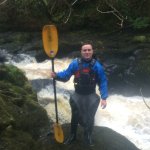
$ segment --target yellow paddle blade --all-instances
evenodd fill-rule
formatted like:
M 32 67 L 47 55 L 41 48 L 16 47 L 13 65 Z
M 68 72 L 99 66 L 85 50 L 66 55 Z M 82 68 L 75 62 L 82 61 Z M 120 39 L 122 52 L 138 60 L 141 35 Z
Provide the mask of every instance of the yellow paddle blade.
M 45 25 L 43 28 L 42 32 L 42 36 L 43 44 L 45 52 L 50 58 L 54 58 L 57 53 L 58 49 L 58 38 L 57 29 L 55 25 Z
M 54 136 L 57 142 L 62 143 L 63 143 L 64 139 L 64 136 L 63 131 L 61 127 L 58 123 L 55 123 L 54 126 Z

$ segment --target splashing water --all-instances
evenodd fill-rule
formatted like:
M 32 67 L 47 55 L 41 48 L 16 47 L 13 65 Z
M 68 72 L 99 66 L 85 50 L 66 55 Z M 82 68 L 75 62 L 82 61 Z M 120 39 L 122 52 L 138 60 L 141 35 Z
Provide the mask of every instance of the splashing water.
M 126 97 L 119 95 L 110 95 L 108 99 L 108 105 L 106 109 L 104 110 L 103 110 L 99 108 L 96 114 L 95 120 L 95 124 L 99 126 L 105 126 L 113 129 L 126 137 L 135 144 L 135 145 L 144 150 L 149 150 L 150 148 L 150 117 L 149 115 L 150 111 L 145 105 L 142 100 L 142 97 L 137 96 L 131 97 Z M 145 98 L 146 101 L 150 101 L 150 98 Z
M 103 110 L 99 107 L 95 117 L 95 125 L 100 126 L 105 126 L 110 128 L 118 132 L 126 137 L 132 142 L 139 148 L 143 150 L 150 150 L 150 111 L 145 105 L 142 99 L 143 98 L 138 96 L 130 97 L 126 97 L 119 95 L 110 95 L 108 98 L 108 104 L 107 108 Z M 17 62 L 12 60 L 8 62 L 15 65 L 24 71 L 28 79 L 33 81 L 36 80 L 41 80 L 40 84 L 37 86 L 41 86 L 39 91 L 37 92 L 38 96 L 41 100 L 45 98 L 51 98 L 52 100 L 52 92 L 53 94 L 52 87 L 52 83 L 50 78 L 51 64 L 50 60 L 45 60 L 45 61 L 41 63 L 37 63 L 34 57 L 31 57 L 26 55 L 22 55 L 20 56 L 24 58 L 23 61 Z M 66 83 L 57 82 L 57 93 L 59 97 L 59 99 L 69 99 L 69 92 L 73 90 L 72 78 Z M 55 71 L 59 71 L 65 69 L 68 65 L 70 63 L 71 59 L 65 58 L 63 59 L 55 59 Z M 46 107 L 45 107 L 48 113 L 50 113 L 48 109 L 50 104 L 48 103 Z M 150 98 L 145 98 L 146 102 L 150 102 Z M 43 81 L 42 83 L 43 79 L 47 79 L 44 83 Z M 70 115 L 69 112 L 68 115 Z M 10 59 L 10 54 L 9 57 Z M 66 92 L 69 91 L 68 93 Z

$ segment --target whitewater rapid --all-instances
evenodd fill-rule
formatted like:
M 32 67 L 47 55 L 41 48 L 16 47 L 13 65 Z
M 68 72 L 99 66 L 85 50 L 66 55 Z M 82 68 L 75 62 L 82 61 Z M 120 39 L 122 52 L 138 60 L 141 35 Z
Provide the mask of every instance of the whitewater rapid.
M 110 128 L 125 136 L 126 137 L 132 142 L 140 149 L 145 150 L 150 150 L 150 111 L 143 102 L 142 97 L 138 96 L 129 97 L 125 97 L 121 95 L 110 95 L 108 98 L 107 103 L 108 101 L 108 106 L 104 110 L 99 107 L 95 117 L 95 125 L 100 126 L 105 126 Z M 24 54 L 19 54 L 25 59 L 21 60 L 23 61 L 17 62 L 11 59 L 6 63 L 10 63 L 16 66 L 24 71 L 26 76 L 30 81 L 35 80 L 51 79 L 50 78 L 51 64 L 51 60 L 46 60 L 40 63 L 37 63 L 34 57 L 29 56 Z M 57 82 L 57 92 L 60 98 L 69 100 L 69 92 L 67 93 L 66 91 L 70 91 L 74 90 L 72 82 L 72 78 L 66 83 Z M 39 99 L 42 101 L 42 98 L 52 98 L 52 86 L 51 81 L 47 86 L 46 84 L 41 82 L 43 85 L 41 89 L 37 94 Z M 64 58 L 62 59 L 55 59 L 55 71 L 59 71 L 66 68 L 72 59 Z M 150 98 L 148 98 L 144 97 L 146 102 L 150 105 Z M 49 112 L 50 104 L 47 104 L 46 109 L 49 114 Z M 65 106 L 69 108 L 69 105 Z M 70 112 L 67 114 L 70 115 Z

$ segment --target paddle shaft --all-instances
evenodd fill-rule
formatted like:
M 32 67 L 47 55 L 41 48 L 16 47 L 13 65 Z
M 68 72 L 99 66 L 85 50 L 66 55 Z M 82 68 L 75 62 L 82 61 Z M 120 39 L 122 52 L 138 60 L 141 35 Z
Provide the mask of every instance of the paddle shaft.
M 56 81 L 53 77 L 53 83 L 54 95 L 55 107 L 56 119 L 56 123 L 58 123 L 58 115 L 57 102 L 56 89 Z M 51 59 L 52 66 L 52 70 L 54 73 L 54 58 Z

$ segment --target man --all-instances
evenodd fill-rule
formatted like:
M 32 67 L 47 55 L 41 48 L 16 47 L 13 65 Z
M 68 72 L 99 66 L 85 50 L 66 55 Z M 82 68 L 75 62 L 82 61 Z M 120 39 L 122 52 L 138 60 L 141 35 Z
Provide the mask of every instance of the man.
M 107 103 L 106 99 L 108 96 L 107 84 L 107 80 L 102 66 L 98 61 L 93 58 L 93 48 L 91 44 L 87 43 L 86 43 L 81 46 L 81 58 L 75 59 L 74 59 L 66 70 L 57 73 L 53 72 L 51 73 L 51 77 L 55 78 L 57 80 L 65 82 L 69 80 L 72 75 L 74 75 L 74 82 L 75 92 L 71 95 L 70 100 L 70 104 L 72 112 L 71 125 L 71 129 L 69 138 L 64 141 L 64 144 L 70 144 L 76 140 L 76 135 L 78 124 L 80 124 L 84 129 L 84 140 L 87 145 L 92 146 L 92 141 L 91 136 L 94 124 L 94 117 L 100 102 L 100 96 L 97 95 L 95 90 L 96 88 L 96 83 L 99 87 L 101 98 L 101 107 L 104 108 L 106 107 Z

